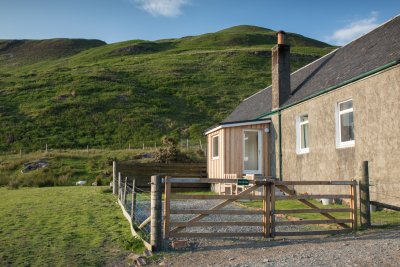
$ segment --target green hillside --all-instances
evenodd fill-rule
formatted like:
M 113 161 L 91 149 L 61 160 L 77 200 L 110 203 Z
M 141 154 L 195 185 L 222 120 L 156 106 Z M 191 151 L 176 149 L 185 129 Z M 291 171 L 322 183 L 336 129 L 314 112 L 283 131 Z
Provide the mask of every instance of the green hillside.
M 46 143 L 52 148 L 79 148 L 86 147 L 123 148 L 129 143 L 134 147 L 146 142 L 151 144 L 165 134 L 183 138 L 197 139 L 202 137 L 202 131 L 225 117 L 245 98 L 271 83 L 270 49 L 275 42 L 275 31 L 253 26 L 238 26 L 214 33 L 188 37 L 155 41 L 136 40 L 110 44 L 95 40 L 78 40 L 60 39 L 37 41 L 0 41 L 0 151 L 31 150 L 43 149 Z M 333 46 L 295 34 L 288 34 L 288 40 L 292 45 L 292 68 L 295 70 L 331 51 Z

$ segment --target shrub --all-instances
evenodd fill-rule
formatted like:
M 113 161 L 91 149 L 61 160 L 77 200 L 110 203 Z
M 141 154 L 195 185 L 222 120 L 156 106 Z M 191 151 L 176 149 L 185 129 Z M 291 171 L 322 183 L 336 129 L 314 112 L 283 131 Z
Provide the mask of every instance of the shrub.
M 101 173 L 100 175 L 96 176 L 95 183 L 96 181 L 97 186 L 102 186 L 103 184 L 102 177 Z
M 20 182 L 18 181 L 19 180 L 13 179 L 9 181 L 8 186 L 7 184 L 8 189 L 19 189 L 20 185 Z
M 177 140 L 174 138 L 165 136 L 162 140 L 162 143 L 164 147 L 159 148 L 155 154 L 155 160 L 160 163 L 167 163 L 177 161 L 178 157 L 180 153 L 179 149 L 177 147 Z

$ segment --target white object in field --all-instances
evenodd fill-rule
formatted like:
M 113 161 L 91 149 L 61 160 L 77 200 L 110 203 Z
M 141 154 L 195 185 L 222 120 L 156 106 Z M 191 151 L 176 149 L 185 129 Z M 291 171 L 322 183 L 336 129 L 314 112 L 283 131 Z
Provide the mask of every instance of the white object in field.
M 324 206 L 330 205 L 333 204 L 333 199 L 323 198 L 322 197 L 321 201 Z
M 86 184 L 86 181 L 80 181 L 76 182 L 77 187 L 78 185 L 81 186 Z

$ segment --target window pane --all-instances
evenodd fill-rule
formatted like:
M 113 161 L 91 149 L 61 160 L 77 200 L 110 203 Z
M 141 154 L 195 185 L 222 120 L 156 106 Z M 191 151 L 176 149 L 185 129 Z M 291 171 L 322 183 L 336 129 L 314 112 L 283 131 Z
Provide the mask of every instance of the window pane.
M 352 102 L 352 100 L 350 100 L 339 104 L 340 111 L 341 111 L 352 108 L 353 107 Z
M 354 140 L 354 129 L 353 112 L 349 112 L 351 113 L 342 114 L 340 117 L 340 124 L 341 138 L 341 142 L 351 141 Z
M 219 137 L 213 137 L 212 141 L 213 151 L 213 157 L 218 157 L 219 155 L 219 148 L 218 150 L 219 142 Z
M 301 125 L 301 138 L 300 145 L 301 149 L 308 148 L 308 123 Z
M 258 132 L 250 131 L 245 131 L 244 134 L 244 155 L 243 159 L 244 163 L 244 169 L 247 170 L 258 170 Z

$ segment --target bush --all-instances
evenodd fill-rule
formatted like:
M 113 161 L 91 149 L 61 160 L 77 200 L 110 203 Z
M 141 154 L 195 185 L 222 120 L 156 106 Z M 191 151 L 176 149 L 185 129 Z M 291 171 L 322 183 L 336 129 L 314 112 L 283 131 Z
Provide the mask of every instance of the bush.
M 103 185 L 102 176 L 103 175 L 98 175 L 96 178 L 95 183 L 96 181 L 97 186 L 102 186 Z
M 10 180 L 7 186 L 9 190 L 10 189 L 19 189 L 20 185 L 19 181 L 15 179 L 11 180 Z
M 177 147 L 177 140 L 171 137 L 164 136 L 162 140 L 162 143 L 164 147 L 159 148 L 155 154 L 155 158 L 156 162 L 163 163 L 167 163 L 177 161 L 178 157 L 180 153 L 179 149 Z

